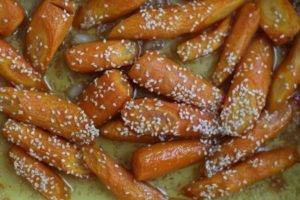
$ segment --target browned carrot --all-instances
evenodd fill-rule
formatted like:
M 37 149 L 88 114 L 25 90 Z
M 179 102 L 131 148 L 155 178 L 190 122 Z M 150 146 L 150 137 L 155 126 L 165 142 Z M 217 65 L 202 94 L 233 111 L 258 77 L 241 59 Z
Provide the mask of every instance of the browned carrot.
M 258 4 L 261 11 L 261 16 L 260 25 L 262 28 L 268 35 L 276 44 L 283 44 L 288 42 L 292 40 L 297 33 L 299 32 L 300 28 L 300 19 L 295 9 L 288 0 L 259 0 Z
M 120 111 L 127 100 L 131 99 L 132 94 L 133 90 L 126 77 L 121 71 L 115 70 L 109 70 L 104 73 L 101 77 L 97 78 L 85 89 L 80 97 L 79 103 L 78 105 L 83 109 L 90 119 L 94 121 L 95 125 L 101 125 L 114 116 Z
M 222 111 L 221 114 L 222 129 L 224 134 L 234 136 L 239 136 L 243 135 L 253 128 L 253 126 L 265 105 L 268 90 L 271 80 L 271 76 L 273 60 L 273 51 L 272 47 L 264 37 L 256 37 L 253 41 L 248 49 L 237 70 L 235 75 Z
M 22 122 L 31 123 L 42 128 L 75 142 L 83 144 L 89 144 L 98 136 L 99 132 L 95 127 L 93 122 L 88 118 L 82 109 L 70 102 L 59 98 L 53 95 L 46 93 L 22 90 L 18 90 L 11 88 L 0 88 L 0 109 L 6 114 L 12 118 Z
M 120 22 L 111 32 L 109 38 L 127 39 L 153 39 L 174 38 L 182 34 L 198 32 L 205 29 L 212 24 L 224 18 L 244 3 L 245 0 L 204 0 L 200 1 L 193 1 L 180 5 L 171 6 L 164 8 L 155 8 L 142 10 L 139 12 Z
M 199 141 L 195 140 L 177 141 L 161 143 L 153 144 L 155 145 L 140 148 L 133 153 L 132 162 L 132 167 L 135 178 L 144 181 L 154 179 L 158 177 L 179 169 L 183 168 L 200 161 L 203 160 L 206 153 L 207 148 L 209 145 Z
M 211 53 L 219 48 L 220 48 L 229 32 L 231 21 L 231 15 L 220 22 L 216 27 L 211 30 L 205 31 L 196 37 L 186 41 L 180 44 L 177 48 L 177 53 L 182 61 L 190 61 L 200 57 Z
M 71 200 L 70 196 L 69 189 L 62 179 L 62 178 L 49 168 L 35 159 L 26 154 L 20 147 L 14 146 L 9 150 L 9 156 L 12 161 L 15 170 L 17 175 L 22 177 L 28 181 L 36 191 L 40 192 L 46 199 L 51 200 L 55 199 L 60 200 Z
M 167 198 L 160 192 L 156 189 L 142 182 L 135 180 L 133 176 L 128 171 L 118 164 L 108 155 L 100 148 L 98 148 L 91 146 L 87 146 L 83 148 L 84 159 L 87 165 L 106 186 L 119 200 L 143 200 L 147 199 L 156 200 L 166 200 Z
M 16 50 L 6 42 L 4 40 L 0 40 L 0 65 L 1 69 L 0 71 L 0 75 L 18 87 L 31 89 L 29 88 L 35 88 L 39 90 L 46 90 L 46 86 L 43 82 L 41 74 L 34 70 L 30 64 L 26 62 L 26 61 L 22 56 L 18 54 Z
M 84 73 L 107 70 L 105 69 L 119 68 L 123 66 L 132 65 L 139 53 L 139 48 L 137 43 L 131 41 L 121 40 L 111 40 L 107 41 L 105 40 L 102 42 L 95 42 L 83 44 L 80 44 L 67 50 L 65 55 L 65 59 L 70 69 L 79 72 Z
M 240 9 L 236 18 L 236 22 L 234 23 L 232 31 L 226 40 L 223 51 L 222 52 L 216 69 L 213 75 L 213 81 L 215 85 L 221 85 L 234 71 L 235 67 L 240 61 L 252 39 L 258 28 L 260 19 L 260 12 L 255 3 L 249 3 L 246 4 Z
M 27 31 L 26 40 L 26 52 L 29 59 L 34 67 L 41 72 L 45 72 L 49 63 L 50 63 L 59 46 L 60 46 L 68 32 L 72 24 L 73 19 L 74 15 L 74 5 L 72 1 L 58 0 L 44 0 L 38 7 L 35 11 L 33 15 Z
M 189 105 L 172 103 L 156 99 L 152 99 L 142 98 L 144 99 L 139 99 L 128 101 L 122 111 L 122 118 L 127 126 L 138 134 L 145 134 L 155 136 L 169 136 L 185 138 L 197 137 L 210 137 L 215 135 L 219 133 L 218 121 L 214 117 L 212 114 L 206 112 L 190 106 Z
M 195 199 L 214 199 L 219 197 L 228 195 L 228 194 L 241 191 L 244 188 L 264 179 L 280 173 L 286 170 L 292 166 L 299 161 L 299 154 L 296 148 L 290 147 L 281 148 L 267 152 L 258 153 L 244 162 L 239 163 L 235 165 L 231 168 L 222 172 L 216 174 L 210 178 L 205 178 L 195 181 L 186 187 L 186 195 Z
M 88 177 L 90 173 L 88 169 L 83 166 L 82 154 L 79 150 L 79 147 L 64 140 L 56 136 L 50 134 L 32 125 L 19 122 L 9 119 L 5 124 L 2 130 L 2 135 L 8 139 L 11 142 L 19 146 L 25 150 L 28 154 L 37 159 L 57 168 L 58 169 L 68 174 L 83 178 Z
M 107 22 L 110 22 L 119 18 L 135 10 L 145 2 L 147 0 L 90 0 L 85 3 L 82 6 L 79 10 L 74 20 L 75 25 L 80 28 L 87 29 L 99 24 Z
M 273 80 L 269 95 L 268 102 L 268 108 L 271 112 L 272 111 L 279 109 L 286 104 L 288 99 L 294 94 L 297 88 L 297 87 L 300 83 L 300 55 L 299 57 L 300 49 L 300 34 L 296 39 L 294 44 L 288 55 L 275 73 L 273 77 Z
M 254 153 L 255 153 L 258 148 L 262 146 L 267 142 L 277 137 L 284 128 L 285 128 L 292 118 L 292 110 L 291 106 L 286 106 L 284 109 L 276 111 L 272 113 L 265 111 L 261 116 L 255 126 L 253 130 L 248 133 L 240 138 L 236 138 L 230 139 L 218 146 L 206 160 L 205 166 L 206 170 L 206 175 L 210 177 L 216 173 L 216 172 L 221 171 L 228 166 L 248 157 Z
M 11 35 L 22 22 L 25 16 L 25 14 L 24 10 L 20 4 L 19 5 L 18 1 L 12 0 L 1 0 L 0 5 L 0 35 L 2 35 L 6 36 Z
M 209 82 L 203 78 L 194 74 L 186 68 L 181 68 L 178 64 L 155 51 L 151 52 L 148 52 L 138 60 L 138 61 L 131 69 L 129 73 L 130 78 L 136 83 L 152 92 L 166 96 L 179 102 L 183 102 L 185 103 L 194 105 L 204 109 L 217 110 L 220 106 L 223 99 L 223 92 L 214 86 Z

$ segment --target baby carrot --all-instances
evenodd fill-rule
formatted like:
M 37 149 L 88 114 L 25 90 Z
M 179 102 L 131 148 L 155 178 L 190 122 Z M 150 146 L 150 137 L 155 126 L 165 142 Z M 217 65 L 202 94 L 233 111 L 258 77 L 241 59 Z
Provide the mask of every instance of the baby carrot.
M 146 0 L 90 0 L 85 3 L 84 3 L 77 13 L 75 19 L 74 18 L 74 23 L 78 28 L 87 29 L 92 27 L 96 25 L 100 25 L 102 23 L 110 22 L 119 18 L 139 8 Z
M 78 105 L 82 108 L 89 118 L 93 120 L 96 126 L 101 125 L 114 116 L 120 111 L 127 100 L 130 100 L 133 92 L 132 86 L 129 83 L 126 76 L 120 71 L 116 70 L 109 70 L 104 73 L 101 77 L 97 78 L 85 89 L 80 97 Z
M 215 87 L 209 82 L 203 78 L 194 74 L 186 68 L 181 67 L 173 61 L 155 51 L 151 52 L 148 52 L 139 59 L 129 72 L 129 77 L 136 83 L 152 92 L 166 96 L 179 102 L 183 102 L 185 103 L 194 105 L 204 109 L 217 110 L 220 106 L 223 100 L 223 92 L 219 89 Z
M 82 154 L 79 150 L 79 147 L 64 140 L 56 136 L 50 134 L 32 125 L 19 122 L 9 119 L 5 124 L 2 130 L 2 135 L 9 141 L 19 146 L 23 149 L 30 155 L 35 158 L 56 168 L 66 173 L 79 177 L 88 177 L 90 173 L 88 169 L 83 166 Z
M 26 53 L 34 68 L 42 72 L 46 71 L 48 65 L 51 61 L 59 46 L 60 46 L 68 32 L 72 24 L 73 19 L 74 15 L 74 5 L 72 1 L 60 0 L 44 0 L 38 7 L 35 11 L 33 15 L 27 31 L 26 40 Z
M 98 148 L 91 146 L 84 146 L 83 151 L 84 159 L 87 165 L 95 174 L 119 200 L 143 200 L 147 199 L 152 200 L 165 200 L 167 199 L 161 192 L 154 188 L 142 182 L 140 182 L 134 179 L 133 175 L 128 172 L 128 171 L 118 164 L 108 155 L 100 148 Z
M 269 95 L 268 100 L 268 108 L 271 112 L 272 111 L 279 109 L 286 104 L 288 99 L 296 92 L 297 87 L 300 83 L 300 54 L 299 56 L 300 50 L 300 34 L 295 40 L 295 42 L 293 46 L 288 55 L 275 73 L 273 77 L 273 81 L 271 86 Z
M 243 162 L 239 163 L 235 165 L 231 168 L 222 172 L 220 172 L 209 178 L 204 178 L 193 182 L 186 187 L 186 195 L 195 199 L 210 199 L 225 196 L 231 193 L 238 192 L 244 188 L 264 179 L 280 173 L 286 170 L 291 167 L 299 161 L 299 154 L 296 148 L 292 147 L 286 147 L 273 150 L 268 152 L 264 152 L 256 154 L 247 160 Z
M 253 40 L 240 64 L 237 69 L 230 88 L 221 113 L 221 124 L 223 133 L 227 135 L 236 136 L 242 136 L 248 131 L 252 129 L 261 112 L 265 105 L 268 89 L 270 84 L 273 60 L 273 51 L 272 47 L 264 37 L 258 37 Z
M 20 147 L 14 146 L 9 150 L 9 156 L 12 161 L 15 170 L 17 175 L 24 178 L 31 184 L 34 189 L 42 194 L 46 199 L 51 200 L 55 199 L 58 200 L 71 200 L 69 190 L 62 178 L 49 168 L 37 160 L 27 155 Z
M 95 42 L 83 44 L 80 44 L 71 48 L 67 50 L 65 55 L 65 59 L 70 69 L 74 71 L 85 73 L 99 71 L 103 71 L 107 69 L 118 68 L 129 65 L 132 65 L 139 53 L 139 48 L 137 43 L 131 41 L 121 40 L 111 40 L 107 41 L 105 40 L 101 42 Z
M 234 71 L 235 67 L 240 61 L 242 57 L 246 51 L 249 45 L 251 40 L 258 29 L 260 17 L 260 12 L 255 3 L 246 3 L 238 12 L 235 23 L 234 23 L 232 32 L 229 35 L 225 42 L 223 51 L 222 52 L 218 63 L 213 76 L 213 81 L 215 85 L 221 85 Z
M 178 5 L 161 8 L 154 8 L 141 10 L 141 11 L 120 22 L 117 26 L 113 28 L 109 36 L 111 38 L 118 39 L 122 38 L 127 39 L 162 39 L 173 38 L 186 33 L 190 33 L 199 32 L 210 26 L 212 24 L 226 17 L 245 2 L 245 0 L 204 0 L 200 1 L 191 1 L 182 5 Z
M 30 89 L 31 88 L 35 88 L 39 90 L 46 90 L 46 86 L 43 82 L 41 74 L 34 70 L 30 64 L 26 62 L 26 60 L 19 54 L 18 54 L 16 50 L 6 42 L 4 40 L 0 40 L 0 65 L 1 69 L 0 71 L 0 75 L 9 81 L 14 85 L 17 87 L 26 88 Z
M 147 180 L 151 180 L 164 175 L 173 171 L 175 171 L 200 161 L 204 159 L 208 145 L 202 142 L 195 140 L 177 141 L 161 143 L 153 144 L 155 145 L 140 148 L 133 153 L 132 162 L 132 167 L 134 175 L 136 179 L 145 181 Z
M 0 88 L 0 109 L 11 118 L 22 122 L 31 123 L 44 129 L 66 138 L 66 139 L 83 144 L 89 144 L 99 135 L 99 131 L 95 127 L 92 121 L 87 116 L 82 109 L 69 101 L 64 100 L 50 94 L 38 92 L 22 90 L 18 90 L 11 88 Z
M 11 35 L 22 22 L 25 16 L 25 14 L 24 10 L 20 4 L 19 5 L 18 1 L 12 0 L 1 0 L 0 5 L 0 35 L 8 36 Z
M 195 37 L 180 44 L 177 48 L 177 53 L 182 61 L 190 61 L 206 55 L 211 53 L 219 48 L 220 48 L 229 32 L 231 21 L 231 15 L 220 22 L 216 27 L 211 30 L 207 31 L 205 31 L 196 37 Z

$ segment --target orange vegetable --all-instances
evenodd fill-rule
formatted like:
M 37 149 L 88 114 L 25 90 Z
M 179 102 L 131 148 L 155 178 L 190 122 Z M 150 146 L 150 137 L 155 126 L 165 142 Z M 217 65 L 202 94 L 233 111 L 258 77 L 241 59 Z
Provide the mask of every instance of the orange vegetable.
M 224 48 L 220 56 L 220 58 L 214 73 L 213 76 L 213 81 L 215 85 L 220 85 L 235 71 L 235 66 L 239 63 L 246 51 L 252 39 L 258 28 L 260 19 L 260 12 L 255 3 L 249 3 L 245 4 L 238 12 L 235 23 L 234 23 L 232 32 L 229 35 L 224 45 Z
M 28 181 L 34 189 L 42 194 L 46 199 L 51 200 L 55 199 L 64 200 L 71 200 L 69 189 L 66 185 L 62 178 L 49 168 L 35 159 L 26 154 L 22 149 L 14 145 L 9 151 L 9 156 L 12 162 L 17 175 L 22 177 Z
M 156 189 L 142 182 L 135 180 L 133 176 L 125 169 L 121 166 L 116 163 L 110 156 L 103 152 L 102 148 L 98 148 L 91 146 L 84 146 L 83 149 L 84 159 L 87 165 L 95 174 L 119 200 L 143 200 L 147 199 L 156 200 L 166 200 L 167 198 L 160 192 Z
M 176 5 L 163 8 L 155 8 L 142 10 L 139 12 L 120 22 L 117 26 L 113 28 L 109 36 L 110 38 L 127 39 L 161 39 L 174 38 L 182 34 L 199 32 L 210 26 L 212 24 L 226 17 L 245 2 L 245 0 L 203 0 L 201 1 L 191 1 L 182 5 Z
M 89 144 L 98 136 L 99 132 L 95 127 L 93 123 L 79 107 L 68 101 L 59 98 L 53 95 L 46 93 L 22 90 L 18 90 L 11 88 L 0 88 L 0 109 L 11 118 L 22 122 L 31 123 L 44 129 L 66 138 L 74 142 L 77 142 L 81 144 Z
M 137 43 L 131 41 L 121 40 L 111 40 L 107 41 L 105 40 L 102 42 L 95 42 L 83 44 L 80 44 L 67 50 L 65 55 L 65 59 L 70 69 L 79 72 L 85 73 L 99 71 L 103 71 L 107 69 L 118 68 L 129 65 L 132 65 L 139 53 L 139 48 Z
M 221 113 L 222 130 L 224 134 L 234 136 L 242 136 L 252 129 L 261 112 L 265 105 L 266 98 L 271 80 L 271 76 L 273 61 L 273 51 L 272 47 L 264 37 L 258 37 L 253 40 L 240 64 L 237 69 L 230 88 Z

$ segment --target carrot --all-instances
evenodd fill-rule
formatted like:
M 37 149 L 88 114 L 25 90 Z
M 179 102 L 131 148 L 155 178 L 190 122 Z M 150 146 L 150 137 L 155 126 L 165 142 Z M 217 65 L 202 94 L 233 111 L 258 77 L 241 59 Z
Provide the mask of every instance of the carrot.
M 132 87 L 129 83 L 126 76 L 120 71 L 116 70 L 111 70 L 105 72 L 101 77 L 97 78 L 85 89 L 80 97 L 78 105 L 84 110 L 88 117 L 94 121 L 95 125 L 101 125 L 114 116 L 119 113 L 126 101 L 131 99 L 133 91 Z
M 234 23 L 232 32 L 229 35 L 225 42 L 223 51 L 222 52 L 216 68 L 213 74 L 213 81 L 215 85 L 221 85 L 234 71 L 236 66 L 240 61 L 242 57 L 245 53 L 251 41 L 259 26 L 260 16 L 260 12 L 255 3 L 246 3 L 238 12 L 235 23 Z
M 182 61 L 190 61 L 209 54 L 220 48 L 229 32 L 230 28 L 231 20 L 231 16 L 229 16 L 216 25 L 213 29 L 206 31 L 205 31 L 199 35 L 180 44 L 177 48 L 177 53 Z
M 288 99 L 296 92 L 297 88 L 297 87 L 300 83 L 300 58 L 299 54 L 300 50 L 300 34 L 295 40 L 295 42 L 293 46 L 288 55 L 275 73 L 273 77 L 273 81 L 271 87 L 268 99 L 268 108 L 271 112 L 272 111 L 279 109 L 286 104 Z
M 72 1 L 58 0 L 44 0 L 38 7 L 35 11 L 33 15 L 27 31 L 26 38 L 26 54 L 34 68 L 42 72 L 46 71 L 48 65 L 51 61 L 59 46 L 60 46 L 68 32 L 72 24 L 73 19 L 75 10 L 74 5 Z
M 299 32 L 300 28 L 300 19 L 295 9 L 288 0 L 259 0 L 258 5 L 261 11 L 261 16 L 260 25 L 270 38 L 277 44 L 281 45 L 293 40 L 294 36 Z
M 14 146 L 9 150 L 9 156 L 12 162 L 17 175 L 27 180 L 35 190 L 41 193 L 46 199 L 51 200 L 55 199 L 60 200 L 71 200 L 70 196 L 69 189 L 62 179 L 62 178 L 49 168 L 35 159 L 26 154 L 20 147 Z
M 221 113 L 221 123 L 223 134 L 234 136 L 242 136 L 252 129 L 261 112 L 265 105 L 268 90 L 271 80 L 271 76 L 273 60 L 273 51 L 272 47 L 264 37 L 258 37 L 253 40 L 239 66 L 238 67 L 230 88 Z
M 127 126 L 138 134 L 145 134 L 155 136 L 168 136 L 186 138 L 197 137 L 210 137 L 218 134 L 219 132 L 218 122 L 211 114 L 188 105 L 172 103 L 156 99 L 143 98 L 129 101 L 125 104 L 124 108 L 121 113 L 126 126 Z
M 158 143 L 150 146 L 144 147 L 138 149 L 133 153 L 132 162 L 132 167 L 135 178 L 142 181 L 151 180 L 164 175 L 173 171 L 175 171 L 193 164 L 199 162 L 203 160 L 207 150 L 208 144 L 195 140 L 185 140 L 181 141 L 175 141 L 162 143 Z
M 81 144 L 90 144 L 99 134 L 93 123 L 79 107 L 69 101 L 63 100 L 53 95 L 46 93 L 22 90 L 18 90 L 11 88 L 0 88 L 0 109 L 11 118 L 22 122 L 31 123 L 44 129 L 66 138 L 74 142 L 77 142 Z
M 100 148 L 98 148 L 91 146 L 84 146 L 83 149 L 84 160 L 87 165 L 95 174 L 119 200 L 143 200 L 147 199 L 156 200 L 166 200 L 167 198 L 160 192 L 156 189 L 142 182 L 135 180 L 133 176 L 128 171 L 118 164 L 108 155 Z
M 226 17 L 245 2 L 245 0 L 204 0 L 200 1 L 193 1 L 180 5 L 176 5 L 163 8 L 144 9 L 139 12 L 120 22 L 117 26 L 113 28 L 109 36 L 110 38 L 119 39 L 121 38 L 126 39 L 163 39 L 174 38 L 182 34 L 199 32 L 210 26 L 212 24 Z
M 65 59 L 70 69 L 74 71 L 85 73 L 99 71 L 103 71 L 107 69 L 118 68 L 129 65 L 132 65 L 139 53 L 139 48 L 137 43 L 131 41 L 121 40 L 111 40 L 107 41 L 105 40 L 101 42 L 95 42 L 83 44 L 80 44 L 71 48 L 66 51 L 65 55 Z
M 299 161 L 299 155 L 296 148 L 292 147 L 285 147 L 266 152 L 259 153 L 253 156 L 247 160 L 243 162 L 239 163 L 235 165 L 231 168 L 222 172 L 216 174 L 210 178 L 204 178 L 193 182 L 186 187 L 186 195 L 195 199 L 213 199 L 219 197 L 228 195 L 228 194 L 241 191 L 244 188 L 264 179 L 280 173 L 286 170 L 292 166 Z
M 9 44 L 3 40 L 0 40 L 0 65 L 1 69 L 0 71 L 0 75 L 9 81 L 14 85 L 17 87 L 30 89 L 31 88 L 35 88 L 39 90 L 46 90 L 46 87 L 42 79 L 42 78 L 41 74 L 34 70 L 30 64 L 26 62 L 26 60 Z
M 204 109 L 217 110 L 223 100 L 223 92 L 214 86 L 209 82 L 203 78 L 194 74 L 186 68 L 182 68 L 176 63 L 155 51 L 151 52 L 148 52 L 139 59 L 129 72 L 129 77 L 136 83 L 152 92 L 166 96 L 176 101 L 194 105 Z
M 19 146 L 23 149 L 30 155 L 35 158 L 68 174 L 83 178 L 84 177 L 88 177 L 90 173 L 88 169 L 83 166 L 82 154 L 79 150 L 79 147 L 64 140 L 56 136 L 54 136 L 32 125 L 19 122 L 9 119 L 5 124 L 2 130 L 2 135 L 9 141 Z
M 286 106 L 284 109 L 276 111 L 272 113 L 265 111 L 261 116 L 255 126 L 253 130 L 248 133 L 240 138 L 236 138 L 230 139 L 218 146 L 212 151 L 210 156 L 206 158 L 205 167 L 206 171 L 206 175 L 210 177 L 216 173 L 216 172 L 221 171 L 230 165 L 231 165 L 250 156 L 257 151 L 258 148 L 262 146 L 267 142 L 277 137 L 281 132 L 285 128 L 292 118 L 292 110 L 291 106 Z
M 74 24 L 79 28 L 86 29 L 90 28 L 96 25 L 100 25 L 102 23 L 110 22 L 130 13 L 135 10 L 139 8 L 146 0 L 93 0 L 89 0 L 80 7 L 79 11 L 78 11 L 74 20 Z
M 0 5 L 0 35 L 8 36 L 11 35 L 22 22 L 25 16 L 25 13 L 23 7 L 17 2 L 19 1 L 11 0 L 1 0 Z

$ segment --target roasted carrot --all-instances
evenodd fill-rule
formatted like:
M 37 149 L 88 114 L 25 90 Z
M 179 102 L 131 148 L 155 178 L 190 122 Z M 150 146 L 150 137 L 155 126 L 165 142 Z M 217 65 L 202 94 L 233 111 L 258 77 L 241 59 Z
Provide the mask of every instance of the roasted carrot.
M 177 48 L 177 53 L 182 61 L 190 61 L 206 55 L 211 53 L 221 47 L 230 29 L 231 19 L 231 15 L 220 22 L 215 28 L 211 29 L 212 30 L 205 31 L 199 35 L 180 44 Z
M 228 194 L 241 191 L 244 188 L 264 179 L 280 173 L 286 170 L 291 167 L 299 161 L 299 154 L 296 148 L 290 147 L 285 147 L 266 152 L 259 153 L 253 156 L 247 160 L 243 162 L 239 163 L 235 165 L 231 168 L 222 172 L 216 174 L 210 178 L 205 178 L 195 181 L 186 187 L 186 195 L 195 199 L 212 199 L 228 195 Z
M 172 103 L 156 99 L 143 98 L 129 101 L 125 104 L 124 108 L 121 113 L 126 126 L 133 130 L 138 134 L 145 134 L 155 136 L 169 136 L 185 138 L 197 137 L 210 137 L 215 135 L 219 133 L 219 129 L 218 122 L 212 114 L 200 110 L 189 105 Z
M 273 77 L 273 81 L 271 87 L 268 99 L 268 108 L 271 112 L 272 111 L 279 109 L 286 104 L 288 99 L 296 92 L 297 88 L 297 87 L 300 83 L 300 54 L 299 56 L 300 50 L 300 34 L 295 40 L 295 42 L 293 46 L 288 55 L 275 73 Z
M 238 12 L 235 23 L 234 23 L 232 31 L 229 35 L 225 42 L 223 51 L 222 52 L 216 68 L 213 75 L 213 81 L 215 85 L 221 85 L 234 71 L 235 67 L 240 61 L 242 57 L 245 53 L 252 39 L 258 28 L 260 19 L 260 12 L 255 3 L 249 3 L 245 4 Z
M 108 120 L 117 114 L 122 108 L 126 101 L 131 99 L 133 91 L 132 87 L 128 81 L 126 76 L 120 71 L 116 70 L 109 70 L 104 73 L 101 77 L 97 78 L 85 89 L 80 97 L 78 105 L 82 108 L 89 118 L 93 120 L 96 126 L 104 124 Z
M 83 153 L 86 164 L 95 174 L 119 200 L 143 200 L 147 199 L 156 200 L 166 200 L 167 198 L 160 192 L 156 189 L 142 182 L 140 182 L 134 179 L 133 175 L 128 172 L 128 171 L 118 164 L 108 155 L 100 148 L 98 148 L 91 146 L 84 146 L 83 149 Z
M 295 9 L 288 0 L 259 0 L 258 5 L 261 11 L 261 16 L 260 25 L 270 38 L 277 44 L 284 44 L 292 40 L 297 33 L 299 32 L 300 28 L 300 19 Z
M 182 5 L 171 6 L 164 8 L 154 8 L 141 10 L 141 11 L 120 22 L 117 26 L 113 28 L 109 36 L 110 38 L 125 39 L 162 39 L 173 38 L 186 33 L 190 33 L 199 32 L 210 26 L 212 24 L 224 18 L 244 3 L 245 0 L 204 0 L 200 1 L 191 1 Z
M 69 189 L 65 183 L 62 178 L 49 168 L 37 160 L 31 157 L 27 154 L 19 147 L 13 145 L 9 151 L 9 156 L 12 161 L 15 170 L 17 175 L 24 178 L 31 184 L 34 189 L 42 194 L 46 199 L 51 200 L 70 200 L 70 196 Z
M 9 119 L 5 124 L 2 130 L 2 135 L 10 141 L 23 149 L 30 155 L 35 158 L 68 174 L 83 178 L 88 176 L 90 172 L 87 168 L 83 166 L 82 154 L 79 149 L 79 147 L 64 140 L 56 136 L 50 134 L 32 125 L 19 122 Z
M 0 65 L 1 69 L 0 71 L 0 75 L 9 81 L 14 85 L 17 87 L 31 89 L 29 88 L 34 88 L 40 90 L 46 90 L 46 86 L 43 82 L 41 74 L 33 69 L 31 65 L 9 44 L 3 40 L 0 40 Z
M 133 153 L 132 162 L 132 167 L 135 178 L 142 181 L 151 180 L 164 175 L 173 171 L 175 171 L 188 166 L 195 163 L 203 160 L 205 155 L 206 155 L 208 144 L 195 140 L 184 140 L 182 141 L 175 141 L 162 143 L 158 143 L 151 146 L 143 147 L 138 149 Z
M 284 109 L 276 111 L 272 113 L 265 111 L 258 120 L 253 130 L 248 133 L 240 138 L 236 138 L 230 139 L 218 146 L 212 151 L 210 156 L 206 158 L 205 167 L 206 171 L 206 175 L 210 177 L 216 173 L 216 172 L 221 171 L 230 165 L 234 164 L 243 159 L 247 158 L 257 151 L 258 148 L 262 146 L 267 142 L 277 137 L 284 128 L 285 128 L 292 118 L 292 110 L 291 106 L 286 106 Z
M 139 48 L 137 43 L 131 41 L 121 40 L 111 40 L 107 41 L 105 40 L 101 42 L 95 42 L 83 44 L 80 44 L 71 48 L 67 50 L 65 55 L 65 59 L 70 69 L 79 72 L 85 73 L 99 71 L 103 71 L 107 69 L 118 68 L 129 65 L 132 65 L 139 53 Z
M 85 3 L 82 6 L 77 13 L 75 19 L 74 18 L 74 23 L 78 28 L 87 29 L 92 27 L 96 25 L 100 25 L 102 23 L 110 22 L 130 13 L 135 10 L 139 8 L 146 0 L 90 0 Z
M 221 118 L 223 133 L 227 135 L 236 136 L 242 136 L 252 129 L 262 110 L 264 108 L 268 91 L 271 80 L 271 76 L 273 61 L 273 50 L 267 39 L 263 37 L 256 37 L 250 45 L 246 53 L 237 69 L 226 99 L 220 116 Z
M 60 0 L 44 0 L 38 7 L 35 11 L 33 15 L 27 31 L 26 40 L 26 53 L 34 68 L 42 72 L 45 72 L 54 55 L 66 36 L 72 24 L 73 19 L 74 15 L 74 5 L 72 1 Z
M 185 103 L 194 105 L 204 109 L 217 110 L 220 106 L 223 99 L 223 92 L 214 86 L 209 82 L 203 78 L 194 74 L 186 68 L 181 67 L 173 61 L 155 51 L 151 51 L 142 56 L 134 65 L 129 72 L 129 77 L 136 83 L 152 92 L 166 96 L 179 102 L 183 102 Z
M 82 109 L 70 102 L 59 98 L 53 95 L 46 93 L 14 89 L 12 88 L 0 88 L 0 109 L 11 118 L 19 121 L 33 124 L 75 142 L 83 144 L 89 144 L 98 136 L 99 132 L 95 127 L 93 122 L 89 119 Z
M 11 35 L 22 22 L 25 16 L 25 13 L 23 7 L 17 2 L 19 1 L 11 0 L 1 0 L 0 5 L 0 35 L 8 36 Z

